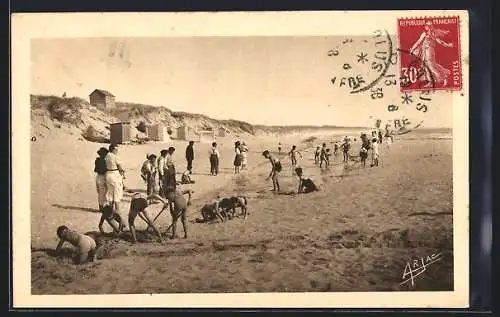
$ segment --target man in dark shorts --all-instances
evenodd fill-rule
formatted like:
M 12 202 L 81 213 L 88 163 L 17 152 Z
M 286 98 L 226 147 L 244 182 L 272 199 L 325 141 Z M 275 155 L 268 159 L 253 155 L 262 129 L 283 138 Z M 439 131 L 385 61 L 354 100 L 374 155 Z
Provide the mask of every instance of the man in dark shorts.
M 147 197 L 142 194 L 135 194 L 132 198 L 128 218 L 128 222 L 130 229 L 132 235 L 133 243 L 137 243 L 137 239 L 135 227 L 135 220 L 137 216 L 144 220 L 148 225 L 148 226 L 152 227 L 155 232 L 159 238 L 159 242 L 163 242 L 161 235 L 158 229 L 155 225 L 147 210 L 148 204 Z
M 271 172 L 267 178 L 267 180 L 271 178 L 273 182 L 273 190 L 274 192 L 278 192 L 280 191 L 279 180 L 279 173 L 281 172 L 282 168 L 281 162 L 276 158 L 272 157 L 269 151 L 265 150 L 262 154 L 263 156 L 271 162 L 272 168 Z

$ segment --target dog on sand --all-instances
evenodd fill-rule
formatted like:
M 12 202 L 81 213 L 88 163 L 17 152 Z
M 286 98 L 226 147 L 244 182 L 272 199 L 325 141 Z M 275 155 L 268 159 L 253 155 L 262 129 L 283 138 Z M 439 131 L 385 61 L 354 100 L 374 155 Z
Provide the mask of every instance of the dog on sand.
M 247 209 L 248 201 L 247 197 L 243 196 L 233 196 L 231 197 L 224 198 L 219 201 L 218 206 L 221 214 L 226 218 L 230 219 L 234 217 L 236 212 L 236 208 L 241 208 L 241 212 L 240 215 L 243 215 L 245 220 L 247 216 Z

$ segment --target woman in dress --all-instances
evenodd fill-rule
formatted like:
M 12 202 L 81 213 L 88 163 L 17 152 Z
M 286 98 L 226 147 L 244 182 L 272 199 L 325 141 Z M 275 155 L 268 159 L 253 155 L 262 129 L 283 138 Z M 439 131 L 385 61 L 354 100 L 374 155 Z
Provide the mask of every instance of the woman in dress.
M 108 149 L 101 147 L 97 152 L 98 156 L 95 160 L 95 164 L 94 171 L 96 174 L 96 187 L 98 195 L 98 201 L 99 211 L 101 212 L 103 207 L 105 206 L 107 201 L 106 198 L 107 187 L 106 184 L 106 174 L 107 170 L 105 158 L 108 153 Z
M 242 142 L 240 147 L 242 158 L 242 162 L 241 169 L 246 169 L 247 163 L 247 155 L 248 149 L 245 143 L 246 142 Z
M 235 174 L 237 174 L 240 172 L 240 168 L 242 163 L 241 144 L 238 140 L 236 143 L 235 141 L 235 158 L 234 160 Z

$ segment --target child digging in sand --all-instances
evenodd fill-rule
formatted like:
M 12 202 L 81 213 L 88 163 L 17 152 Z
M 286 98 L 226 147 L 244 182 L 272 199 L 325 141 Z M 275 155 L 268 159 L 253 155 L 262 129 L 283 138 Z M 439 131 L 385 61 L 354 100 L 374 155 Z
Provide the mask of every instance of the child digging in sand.
M 113 211 L 113 210 L 112 206 L 108 205 L 106 205 L 101 209 L 102 215 L 99 222 L 98 227 L 100 232 L 104 234 L 103 226 L 105 219 L 109 225 L 113 228 L 113 232 L 117 237 L 121 231 L 122 233 L 123 227 L 122 220 L 119 214 Z
M 281 172 L 282 168 L 281 161 L 280 163 L 279 159 L 273 157 L 268 150 L 265 150 L 262 154 L 263 156 L 271 162 L 272 168 L 270 173 L 266 180 L 268 180 L 271 178 L 273 182 L 273 191 L 276 192 L 280 192 L 279 179 L 279 173 Z
M 169 203 L 162 198 L 156 194 L 152 194 L 153 197 L 149 196 L 149 197 L 142 194 L 135 194 L 132 198 L 129 211 L 128 220 L 129 225 L 132 236 L 132 242 L 136 244 L 137 240 L 135 225 L 135 220 L 137 216 L 144 220 L 148 226 L 153 228 L 154 232 L 158 235 L 160 244 L 163 241 L 161 235 L 158 229 L 154 224 L 154 222 L 149 214 L 147 210 L 148 204 L 148 198 L 155 198 L 165 203 Z
M 172 218 L 172 222 L 171 226 L 172 230 L 172 234 L 171 239 L 176 238 L 176 230 L 177 222 L 180 218 L 183 226 L 184 232 L 184 238 L 186 239 L 188 236 L 186 221 L 186 217 L 187 209 L 191 204 L 191 198 L 194 191 L 190 190 L 186 190 L 179 192 L 174 189 L 176 188 L 168 187 L 166 190 L 166 197 L 170 203 L 170 211 Z M 188 194 L 188 199 L 187 202 L 183 195 Z
M 81 234 L 63 225 L 59 227 L 56 232 L 58 237 L 60 241 L 57 246 L 55 251 L 59 252 L 64 242 L 68 242 L 77 248 L 77 255 L 75 258 L 75 264 L 82 264 L 93 260 L 96 248 L 96 243 L 94 239 L 87 235 Z
M 298 194 L 303 193 L 310 193 L 315 191 L 319 191 L 319 189 L 318 188 L 310 178 L 304 178 L 303 176 L 303 172 L 302 168 L 298 167 L 294 169 L 296 174 L 299 178 Z

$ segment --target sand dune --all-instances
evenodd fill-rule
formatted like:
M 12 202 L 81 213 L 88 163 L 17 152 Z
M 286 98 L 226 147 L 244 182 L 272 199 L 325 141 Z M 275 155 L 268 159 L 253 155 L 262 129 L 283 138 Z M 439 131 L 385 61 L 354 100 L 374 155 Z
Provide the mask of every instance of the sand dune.
M 56 136 L 32 142 L 31 226 L 32 234 L 32 294 L 77 294 L 211 292 L 287 292 L 310 291 L 453 290 L 452 219 L 452 140 L 428 139 L 411 133 L 397 140 L 390 150 L 382 149 L 381 167 L 363 169 L 356 164 L 346 170 L 339 157 L 335 158 L 329 170 L 321 170 L 313 164 L 312 146 L 335 140 L 341 136 L 316 135 L 313 143 L 303 143 L 308 135 L 281 139 L 285 150 L 295 143 L 305 156 L 298 162 L 321 188 L 320 192 L 299 196 L 294 194 L 297 184 L 288 160 L 283 156 L 284 168 L 281 179 L 282 194 L 272 194 L 270 182 L 265 180 L 270 167 L 260 153 L 265 149 L 276 150 L 277 138 L 245 138 L 249 148 L 249 169 L 236 176 L 232 170 L 233 155 L 232 139 L 220 140 L 221 174 L 215 177 L 209 175 L 208 144 L 195 144 L 194 178 L 197 183 L 183 186 L 195 189 L 194 200 L 189 212 L 190 239 L 184 240 L 168 240 L 162 244 L 156 243 L 149 233 L 140 232 L 141 243 L 132 246 L 126 233 L 119 241 L 96 233 L 99 217 L 93 171 L 93 163 L 99 144 L 76 140 L 71 136 Z M 53 251 L 58 241 L 54 232 L 60 224 L 65 224 L 83 233 L 90 232 L 101 246 L 98 261 L 80 266 L 71 264 L 69 250 L 57 256 Z M 247 220 L 237 218 L 222 224 L 195 223 L 201 204 L 219 194 L 224 195 L 243 194 L 249 197 L 249 216 Z M 173 144 L 177 149 L 178 172 L 183 172 L 185 142 L 173 141 L 165 144 L 123 145 L 120 154 L 127 171 L 126 186 L 132 191 L 145 191 L 145 186 L 139 175 L 139 170 L 147 152 L 156 152 Z M 427 272 L 419 277 L 414 287 L 400 284 L 406 261 L 442 251 L 443 259 L 427 268 Z M 157 220 L 162 232 L 167 229 L 171 216 L 165 213 Z M 152 205 L 151 209 L 156 215 L 161 205 Z M 138 221 L 138 230 L 145 230 L 145 225 Z M 131 193 L 127 193 L 125 204 L 127 209 Z

